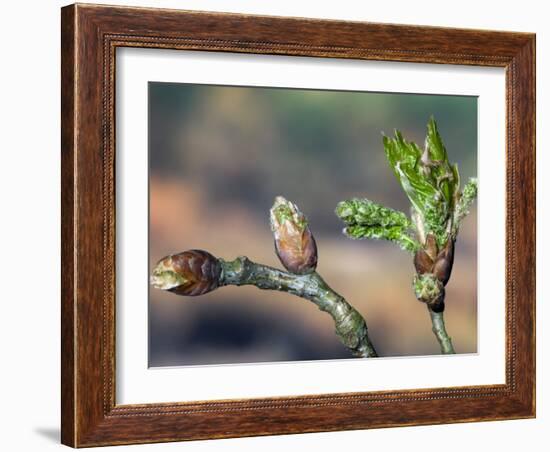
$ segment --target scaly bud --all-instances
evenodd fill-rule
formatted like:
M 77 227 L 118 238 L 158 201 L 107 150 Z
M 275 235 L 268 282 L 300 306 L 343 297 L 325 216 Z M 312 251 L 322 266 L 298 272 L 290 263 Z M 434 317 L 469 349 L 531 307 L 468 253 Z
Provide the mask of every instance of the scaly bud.
M 434 264 L 434 260 L 436 259 L 438 253 L 437 244 L 435 238 L 433 234 L 428 234 L 424 246 L 415 253 L 414 261 L 415 269 L 418 274 L 432 273 Z
M 454 239 L 449 239 L 444 248 L 438 254 L 434 264 L 433 273 L 445 286 L 450 278 L 453 265 L 454 261 Z
M 414 263 L 416 271 L 419 275 L 432 274 L 445 286 L 450 278 L 454 260 L 454 239 L 449 239 L 443 248 L 439 252 L 435 239 L 430 233 L 426 240 L 424 247 L 415 253 Z
M 186 296 L 195 296 L 202 295 L 216 289 L 219 285 L 219 280 L 221 272 L 221 266 L 217 258 L 205 251 L 201 250 L 189 250 L 178 254 L 169 256 L 160 260 L 153 270 L 150 282 L 153 287 Z
M 283 266 L 289 271 L 296 274 L 303 274 L 313 272 L 317 264 L 317 249 L 315 240 L 309 228 L 308 223 L 306 218 L 296 205 L 282 197 L 278 196 L 275 201 L 270 211 L 270 221 L 275 241 L 275 250 Z

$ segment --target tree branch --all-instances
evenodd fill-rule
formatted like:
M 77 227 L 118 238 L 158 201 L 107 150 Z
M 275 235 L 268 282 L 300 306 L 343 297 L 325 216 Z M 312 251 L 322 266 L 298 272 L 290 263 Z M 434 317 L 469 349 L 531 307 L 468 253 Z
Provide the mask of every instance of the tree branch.
M 443 315 L 443 311 L 439 312 L 435 312 L 428 306 L 428 310 L 430 314 L 432 325 L 432 330 L 438 341 L 443 354 L 455 354 L 455 352 L 451 339 L 446 330 Z
M 335 323 L 336 333 L 341 341 L 355 356 L 364 357 L 378 357 L 377 353 L 368 335 L 366 322 L 359 312 L 355 309 L 340 295 L 330 288 L 317 272 L 313 272 L 301 275 L 289 273 L 264 265 L 253 262 L 245 257 L 239 257 L 232 261 L 226 261 L 219 259 L 221 266 L 221 274 L 219 280 L 219 285 L 252 285 L 265 290 L 276 290 L 286 292 L 308 300 L 316 304 L 319 309 L 331 315 Z
M 295 204 L 279 196 L 275 200 L 270 212 L 270 221 L 275 241 L 275 251 L 287 272 L 250 261 L 247 257 L 239 257 L 232 261 L 227 261 L 215 257 L 207 251 L 195 249 L 164 257 L 156 264 L 151 276 L 151 283 L 155 288 L 186 296 L 199 296 L 225 285 L 252 285 L 265 290 L 276 290 L 289 293 L 311 301 L 321 310 L 330 314 L 334 320 L 336 333 L 341 341 L 356 357 L 377 357 L 377 353 L 368 335 L 366 322 L 359 312 L 355 309 L 341 296 L 328 286 L 315 270 L 317 263 L 317 247 L 306 218 Z

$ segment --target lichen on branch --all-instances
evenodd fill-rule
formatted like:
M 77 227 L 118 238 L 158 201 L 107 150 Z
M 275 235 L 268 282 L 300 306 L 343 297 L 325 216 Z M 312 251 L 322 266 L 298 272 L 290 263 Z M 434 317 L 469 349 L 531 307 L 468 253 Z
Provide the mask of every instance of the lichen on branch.
M 306 274 L 299 275 L 286 272 L 264 265 L 253 262 L 244 256 L 231 261 L 220 260 L 222 268 L 222 273 L 219 285 L 252 285 L 265 290 L 275 290 L 285 292 L 312 301 L 320 310 L 329 313 L 334 321 L 336 333 L 340 340 L 355 356 L 364 357 L 376 357 L 377 353 L 369 337 L 366 322 L 359 312 L 354 308 L 340 295 L 333 290 L 322 278 L 319 274 L 313 271 Z

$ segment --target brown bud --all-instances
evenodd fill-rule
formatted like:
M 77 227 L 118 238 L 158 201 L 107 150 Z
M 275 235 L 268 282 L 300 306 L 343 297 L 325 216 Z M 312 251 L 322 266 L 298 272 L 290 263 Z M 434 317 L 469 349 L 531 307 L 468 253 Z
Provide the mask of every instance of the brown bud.
M 432 300 L 428 303 L 427 303 L 431 310 L 436 313 L 444 311 L 445 307 L 444 301 L 445 297 L 445 290 L 443 287 L 440 294 L 436 299 Z
M 426 238 L 426 242 L 425 243 L 424 248 L 426 252 L 433 262 L 435 260 L 438 253 L 438 247 L 436 239 L 434 235 L 432 234 L 428 234 Z
M 219 285 L 219 280 L 221 272 L 221 266 L 217 258 L 205 251 L 201 250 L 189 250 L 178 254 L 169 256 L 160 260 L 153 270 L 151 278 L 151 284 L 156 288 L 169 291 L 179 295 L 190 296 L 195 296 L 202 295 L 216 289 Z
M 414 265 L 417 273 L 421 275 L 427 273 L 432 273 L 435 259 L 437 255 L 437 244 L 435 238 L 432 234 L 429 234 L 426 239 L 425 245 L 415 253 L 414 260 Z
M 417 273 L 420 274 L 431 273 L 433 266 L 433 260 L 429 256 L 427 252 L 422 248 L 415 253 L 414 260 L 414 265 Z
M 454 261 L 454 240 L 449 239 L 445 246 L 437 256 L 433 269 L 434 274 L 445 286 L 450 278 L 453 265 Z
M 317 249 L 315 239 L 309 228 L 307 221 L 305 217 L 294 204 L 281 197 L 277 197 L 270 213 L 271 227 L 274 235 L 276 252 L 283 266 L 289 271 L 296 274 L 303 274 L 311 272 L 315 270 L 317 263 Z

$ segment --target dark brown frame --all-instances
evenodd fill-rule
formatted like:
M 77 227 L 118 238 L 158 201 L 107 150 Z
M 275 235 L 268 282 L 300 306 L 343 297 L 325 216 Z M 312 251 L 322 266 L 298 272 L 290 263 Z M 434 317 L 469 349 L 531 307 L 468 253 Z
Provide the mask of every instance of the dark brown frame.
M 535 417 L 535 34 L 227 14 L 77 4 L 62 8 L 62 432 L 62 443 L 75 447 L 370 428 Z M 210 51 L 252 53 L 502 67 L 506 69 L 506 366 L 506 384 L 498 385 L 254 399 L 116 406 L 115 401 L 115 179 L 114 106 L 115 48 L 128 46 Z

